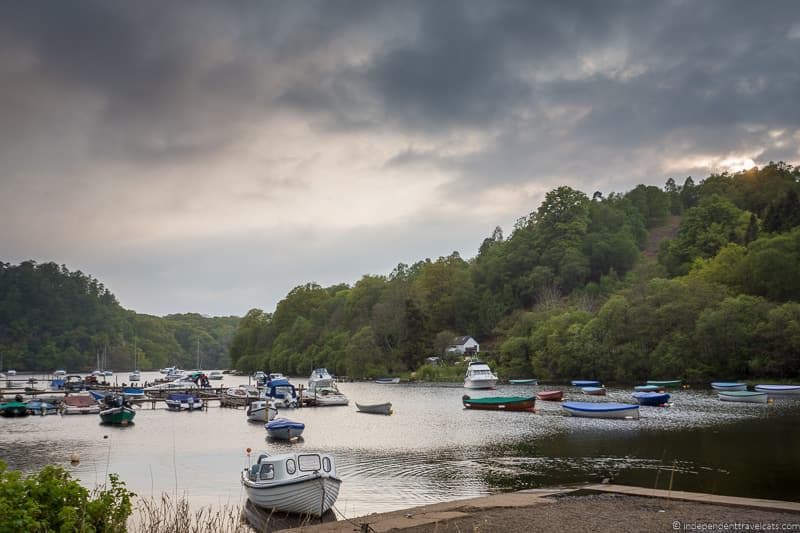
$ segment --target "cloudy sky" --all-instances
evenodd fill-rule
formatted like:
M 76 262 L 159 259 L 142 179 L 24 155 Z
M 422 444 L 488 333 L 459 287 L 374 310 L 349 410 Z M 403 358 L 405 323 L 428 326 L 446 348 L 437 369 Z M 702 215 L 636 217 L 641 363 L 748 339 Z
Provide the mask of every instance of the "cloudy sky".
M 656 184 L 780 160 L 800 164 L 800 3 L 792 1 L 554 2 L 448 1 L 357 2 L 292 0 L 241 2 L 5 2 L 0 16 L 0 260 L 14 263 L 27 259 L 59 262 L 97 277 L 117 295 L 124 307 L 151 314 L 194 311 L 212 315 L 243 314 L 254 306 L 270 311 L 292 287 L 312 280 L 327 285 L 390 272 L 395 265 L 457 252 L 469 259 L 497 224 L 509 233 L 515 219 L 536 209 L 546 191 L 564 183 L 584 191 L 623 192 L 639 183 Z

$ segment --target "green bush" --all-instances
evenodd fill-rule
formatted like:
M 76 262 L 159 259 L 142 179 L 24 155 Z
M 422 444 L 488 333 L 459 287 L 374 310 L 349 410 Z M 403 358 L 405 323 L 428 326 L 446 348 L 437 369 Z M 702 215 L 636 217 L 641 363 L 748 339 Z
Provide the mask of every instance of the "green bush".
M 9 470 L 4 462 L 0 462 L 0 533 L 25 531 L 30 532 L 113 532 L 126 530 L 126 522 L 132 511 L 131 499 L 134 494 L 126 489 L 124 483 L 114 474 L 110 474 L 110 487 L 89 491 L 71 478 L 70 473 L 58 466 L 47 465 L 40 471 L 25 477 L 21 472 Z

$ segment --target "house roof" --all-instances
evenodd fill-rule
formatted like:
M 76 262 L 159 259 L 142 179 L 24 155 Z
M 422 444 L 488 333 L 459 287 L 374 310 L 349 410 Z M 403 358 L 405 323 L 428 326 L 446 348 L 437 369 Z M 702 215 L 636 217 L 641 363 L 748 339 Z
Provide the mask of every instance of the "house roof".
M 463 345 L 467 343 L 473 337 L 469 336 L 463 336 L 459 337 L 456 337 L 453 341 L 452 345 Z

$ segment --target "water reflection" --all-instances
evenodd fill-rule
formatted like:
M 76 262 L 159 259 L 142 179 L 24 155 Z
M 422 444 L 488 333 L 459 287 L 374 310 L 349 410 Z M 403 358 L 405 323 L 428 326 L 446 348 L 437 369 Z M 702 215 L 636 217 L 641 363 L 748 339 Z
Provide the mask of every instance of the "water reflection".
M 456 386 L 343 383 L 339 388 L 350 398 L 351 406 L 283 410 L 281 414 L 306 425 L 302 442 L 268 441 L 263 424 L 248 423 L 243 409 L 212 408 L 201 412 L 173 412 L 138 408 L 135 428 L 101 427 L 98 415 L 33 417 L 0 420 L 0 457 L 14 468 L 31 471 L 52 463 L 63 465 L 89 486 L 102 482 L 108 472 L 117 472 L 137 494 L 156 497 L 164 491 L 188 496 L 194 505 L 244 504 L 244 496 L 238 473 L 247 463 L 246 449 L 271 453 L 306 450 L 334 453 L 343 482 L 335 511 L 347 517 L 508 490 L 605 479 L 649 487 L 697 490 L 723 494 L 799 500 L 800 490 L 794 483 L 800 476 L 800 407 L 796 400 L 781 400 L 772 405 L 720 403 L 712 391 L 694 390 L 674 392 L 672 408 L 642 407 L 640 420 L 594 420 L 562 416 L 560 403 L 537 402 L 537 414 L 464 410 L 461 403 L 463 388 Z M 369 417 L 357 413 L 354 403 L 392 402 L 395 414 L 389 417 Z M 543 387 L 503 386 L 477 395 L 529 395 Z M 629 402 L 631 391 L 612 388 L 603 401 Z M 567 399 L 588 401 L 578 390 L 566 386 Z M 226 387 L 248 382 L 246 378 L 225 377 Z M 79 453 L 81 462 L 73 466 L 68 462 L 71 453 Z

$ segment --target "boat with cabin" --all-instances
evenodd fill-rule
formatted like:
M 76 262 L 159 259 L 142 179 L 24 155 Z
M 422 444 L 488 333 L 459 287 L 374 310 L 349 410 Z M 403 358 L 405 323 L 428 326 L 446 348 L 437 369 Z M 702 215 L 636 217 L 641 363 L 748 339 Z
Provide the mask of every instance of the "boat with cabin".
M 718 397 L 720 401 L 747 403 L 755 403 L 764 404 L 768 403 L 769 395 L 767 392 L 751 391 L 738 390 L 736 391 L 718 391 Z
M 338 406 L 349 405 L 349 400 L 344 394 L 340 392 L 335 382 L 333 382 L 329 385 L 325 386 L 316 386 L 312 389 L 310 388 L 305 396 L 313 406 Z
M 66 376 L 67 375 L 66 371 L 62 369 L 58 369 L 53 373 L 53 377 L 56 378 L 62 378 Z
M 259 400 L 259 391 L 257 387 L 253 385 L 242 384 L 237 387 L 232 387 L 225 390 L 220 397 L 220 405 L 226 407 L 242 407 L 247 405 L 252 402 Z
M 335 383 L 335 378 L 330 374 L 326 368 L 317 368 L 312 371 L 308 381 L 308 387 L 309 391 L 317 387 L 332 387 Z
M 301 436 L 304 430 L 305 426 L 303 423 L 280 417 L 268 422 L 265 426 L 268 436 L 274 439 L 290 441 Z
M 392 407 L 392 403 L 388 402 L 377 404 L 360 404 L 356 402 L 355 406 L 356 405 L 358 412 L 366 413 L 370 414 L 391 415 L 393 412 Z
M 592 418 L 631 419 L 639 419 L 639 404 L 605 403 L 583 402 L 566 402 L 562 404 L 562 408 L 566 414 L 570 416 Z
M 462 400 L 463 408 L 482 410 L 515 411 L 523 411 L 534 412 L 536 396 L 526 397 L 519 396 L 472 398 L 467 395 L 463 395 Z
M 222 372 L 223 371 L 216 370 L 212 370 L 208 375 L 208 379 L 211 380 L 222 380 L 224 376 Z
M 253 465 L 243 470 L 241 480 L 250 502 L 264 509 L 305 515 L 322 516 L 333 506 L 338 496 L 342 480 L 337 477 L 334 456 L 327 454 L 310 452 L 272 455 L 261 454 Z
M 495 389 L 499 377 L 493 372 L 488 364 L 480 361 L 474 360 L 469 363 L 465 375 L 463 388 L 474 389 Z
M 294 386 L 286 378 L 270 380 L 264 390 L 263 397 L 270 400 L 276 408 L 296 407 L 299 402 L 299 396 Z
M 189 411 L 202 410 L 204 406 L 203 402 L 198 395 L 189 393 L 169 393 L 165 401 L 165 402 L 169 411 Z

